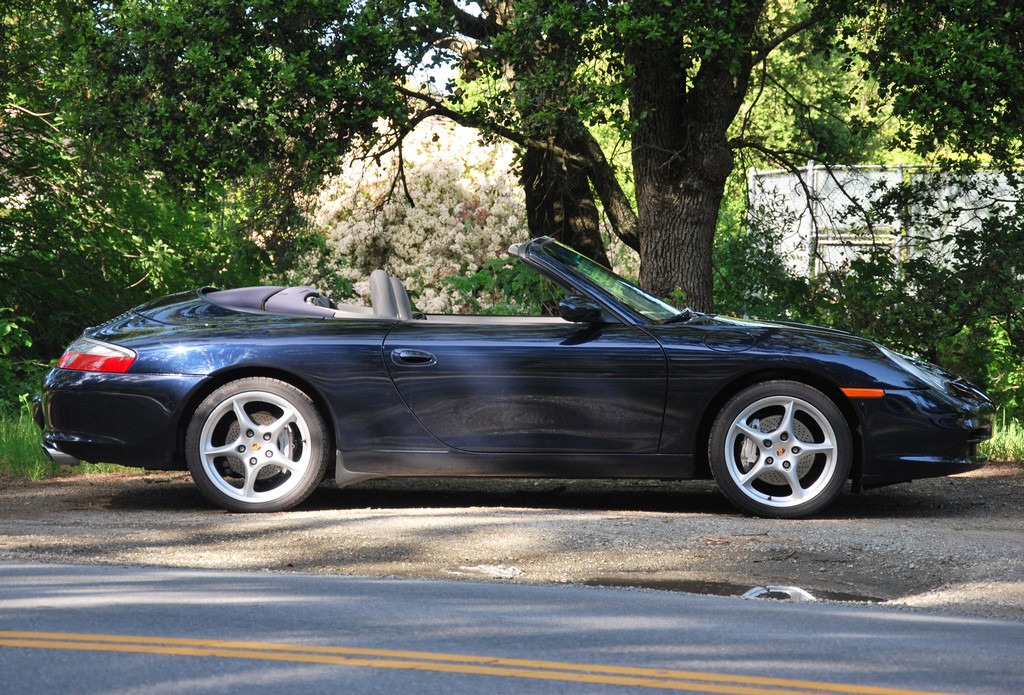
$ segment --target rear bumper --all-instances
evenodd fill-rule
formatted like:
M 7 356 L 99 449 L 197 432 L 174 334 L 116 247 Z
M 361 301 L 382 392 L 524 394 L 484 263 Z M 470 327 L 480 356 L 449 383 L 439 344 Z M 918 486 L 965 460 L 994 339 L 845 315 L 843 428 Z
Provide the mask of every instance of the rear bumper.
M 82 461 L 61 451 L 54 446 L 45 442 L 41 444 L 42 450 L 51 463 L 63 466 L 73 466 L 81 464 Z
M 129 374 L 110 375 L 59 369 L 54 369 L 46 376 L 42 399 L 34 408 L 34 418 L 43 430 L 42 448 L 50 460 L 61 465 L 75 465 L 83 461 L 108 463 L 162 470 L 183 468 L 181 417 L 191 395 L 204 379 L 200 376 Z
M 50 462 L 58 465 L 73 466 L 82 463 L 82 460 L 65 453 L 52 443 L 46 441 L 45 434 L 46 425 L 43 410 L 41 398 L 37 397 L 33 402 L 32 413 L 34 422 L 44 433 L 44 440 L 41 444 L 42 450 Z

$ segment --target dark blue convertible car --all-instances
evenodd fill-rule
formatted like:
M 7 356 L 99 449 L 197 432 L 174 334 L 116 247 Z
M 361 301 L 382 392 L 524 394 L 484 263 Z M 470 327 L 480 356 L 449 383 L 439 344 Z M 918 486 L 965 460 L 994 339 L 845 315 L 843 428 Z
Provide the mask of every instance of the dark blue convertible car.
M 262 512 L 288 509 L 302 502 L 330 472 L 339 486 L 389 476 L 468 476 L 686 479 L 713 476 L 724 495 L 746 514 L 794 518 L 819 512 L 836 499 L 848 479 L 856 489 L 972 470 L 981 464 L 976 445 L 990 436 L 991 403 L 977 388 L 939 369 L 843 332 L 798 325 L 730 319 L 675 309 L 554 240 L 542 238 L 511 247 L 511 254 L 564 289 L 556 317 L 422 315 L 414 310 L 402 283 L 380 270 L 371 275 L 371 307 L 339 307 L 311 287 L 207 288 L 158 299 L 84 332 L 47 376 L 37 415 L 46 452 L 56 462 L 102 461 L 155 469 L 188 469 L 205 497 L 228 510 Z

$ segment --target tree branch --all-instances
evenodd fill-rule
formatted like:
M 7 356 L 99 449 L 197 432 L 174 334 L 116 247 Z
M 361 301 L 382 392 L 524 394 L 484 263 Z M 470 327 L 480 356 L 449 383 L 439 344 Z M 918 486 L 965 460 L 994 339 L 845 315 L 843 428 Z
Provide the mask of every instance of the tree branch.
M 789 27 L 784 31 L 762 45 L 759 51 L 753 54 L 752 59 L 754 65 L 765 61 L 770 53 L 794 36 L 808 29 L 822 21 L 827 16 L 825 12 L 817 13 L 813 12 L 805 19 Z
M 598 143 L 589 130 L 584 130 L 582 135 L 577 138 L 577 143 L 589 162 L 585 169 L 611 223 L 613 231 L 620 240 L 635 251 L 639 252 L 638 217 Z
M 574 163 L 579 166 L 589 169 L 591 163 L 588 158 L 558 146 L 551 142 L 539 140 L 529 137 L 509 128 L 453 110 L 431 95 L 399 86 L 398 91 L 405 96 L 429 104 L 430 115 L 440 115 L 458 124 L 493 134 L 515 143 L 521 146 L 545 150 Z
M 38 113 L 30 110 L 17 104 L 11 103 L 3 104 L 3 109 L 11 111 L 16 111 L 21 113 L 38 119 L 56 132 L 60 132 L 56 126 L 47 119 L 49 116 L 53 116 L 55 112 Z
M 448 0 L 445 4 L 446 8 L 451 12 L 456 22 L 456 29 L 461 33 L 479 42 L 485 41 L 506 31 L 505 27 L 497 22 L 493 16 L 480 16 L 469 13 L 452 0 Z
M 572 144 L 574 151 L 556 145 L 551 141 L 544 141 L 531 138 L 509 128 L 452 110 L 434 96 L 399 86 L 399 92 L 408 97 L 427 104 L 428 108 L 418 114 L 413 121 L 417 123 L 429 116 L 439 115 L 461 125 L 491 133 L 523 147 L 545 151 L 581 167 L 587 174 L 608 215 L 613 231 L 620 240 L 634 250 L 639 251 L 638 218 L 604 154 L 593 135 L 585 128 Z

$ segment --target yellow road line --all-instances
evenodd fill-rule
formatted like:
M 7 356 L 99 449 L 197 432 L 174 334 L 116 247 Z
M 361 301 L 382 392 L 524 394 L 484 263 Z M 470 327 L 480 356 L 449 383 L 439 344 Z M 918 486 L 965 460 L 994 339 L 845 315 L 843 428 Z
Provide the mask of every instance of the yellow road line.
M 694 671 L 586 664 L 412 651 L 238 641 L 90 634 L 13 631 L 0 631 L 0 647 L 129 653 L 161 654 L 180 656 L 263 660 L 422 671 L 649 688 L 731 695 L 814 695 L 824 693 L 839 693 L 851 695 L 942 695 L 923 691 L 828 683 L 800 680 L 719 674 Z

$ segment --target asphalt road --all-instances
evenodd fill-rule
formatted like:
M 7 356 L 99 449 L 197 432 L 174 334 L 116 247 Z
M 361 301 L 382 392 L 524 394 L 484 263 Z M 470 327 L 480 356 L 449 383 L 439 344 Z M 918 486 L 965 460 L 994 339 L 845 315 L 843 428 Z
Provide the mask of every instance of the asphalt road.
M 153 695 L 191 693 L 602 693 L 674 690 L 748 695 L 790 693 L 1007 693 L 1024 693 L 1024 622 L 960 618 L 858 605 L 791 603 L 604 588 L 511 585 L 411 580 L 377 580 L 291 574 L 184 570 L 107 566 L 64 566 L 6 562 L 0 566 L 0 691 L 12 693 L 108 693 Z

